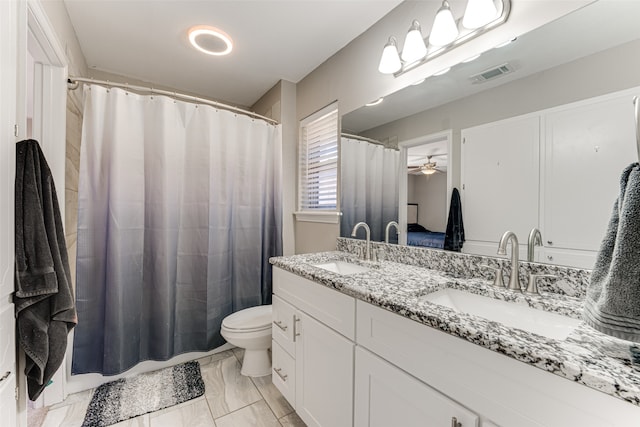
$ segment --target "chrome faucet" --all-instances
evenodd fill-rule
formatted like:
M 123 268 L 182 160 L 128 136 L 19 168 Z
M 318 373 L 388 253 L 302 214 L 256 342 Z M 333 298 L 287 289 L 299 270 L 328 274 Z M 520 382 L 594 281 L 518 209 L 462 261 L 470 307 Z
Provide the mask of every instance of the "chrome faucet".
M 393 225 L 394 226 L 396 230 L 396 234 L 399 234 L 399 225 L 398 223 L 394 221 L 390 221 L 386 226 L 385 231 L 385 243 L 389 243 L 389 237 L 390 229 Z
M 364 227 L 366 234 L 366 248 L 365 259 L 368 261 L 372 260 L 371 259 L 370 244 L 370 229 L 368 225 L 364 222 L 358 222 L 354 227 L 351 234 L 352 237 L 356 237 L 356 233 L 357 231 L 360 227 Z
M 528 239 L 527 261 L 533 262 L 535 257 L 535 246 L 542 246 L 542 240 L 541 233 L 538 228 L 533 228 L 530 232 Z
M 506 231 L 503 235 L 500 241 L 497 253 L 499 255 L 506 255 L 506 246 L 510 240 L 512 244 L 511 261 L 511 272 L 509 282 L 507 288 L 516 291 L 522 291 L 519 279 L 519 260 L 518 255 L 519 249 L 519 245 L 517 237 L 512 231 Z

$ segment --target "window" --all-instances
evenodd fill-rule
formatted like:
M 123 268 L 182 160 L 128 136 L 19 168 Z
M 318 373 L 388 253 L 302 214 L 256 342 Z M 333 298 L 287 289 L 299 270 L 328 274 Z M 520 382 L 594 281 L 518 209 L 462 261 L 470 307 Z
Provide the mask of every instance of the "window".
M 338 145 L 338 115 L 337 104 L 334 103 L 301 121 L 300 126 L 299 191 L 298 205 L 299 205 L 298 219 L 309 221 L 330 222 L 337 222 Z

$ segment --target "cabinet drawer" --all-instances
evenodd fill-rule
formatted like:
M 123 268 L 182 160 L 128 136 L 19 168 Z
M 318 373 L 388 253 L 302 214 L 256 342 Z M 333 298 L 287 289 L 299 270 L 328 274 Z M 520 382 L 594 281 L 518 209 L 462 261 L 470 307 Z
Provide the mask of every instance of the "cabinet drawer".
M 290 355 L 295 357 L 295 343 L 293 338 L 295 318 L 295 308 L 277 296 L 275 294 L 272 299 L 273 320 L 272 335 L 274 340 Z
M 295 371 L 295 361 L 274 339 L 272 342 L 272 382 L 290 404 L 295 408 L 295 386 L 296 382 Z
M 343 335 L 351 340 L 355 340 L 355 299 L 307 279 L 276 267 L 273 267 L 273 293 L 282 299 Z

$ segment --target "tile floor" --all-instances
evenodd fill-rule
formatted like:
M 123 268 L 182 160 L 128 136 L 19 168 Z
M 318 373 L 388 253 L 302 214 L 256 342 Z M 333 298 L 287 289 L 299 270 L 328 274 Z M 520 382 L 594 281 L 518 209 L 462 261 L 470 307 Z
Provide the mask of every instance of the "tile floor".
M 240 374 L 242 349 L 232 349 L 199 360 L 203 379 L 205 383 L 205 394 L 199 398 L 155 412 L 115 424 L 112 427 L 305 427 L 304 423 L 271 382 L 271 377 L 253 378 L 244 377 Z M 70 395 L 64 402 L 50 407 L 41 427 L 81 427 L 93 390 Z

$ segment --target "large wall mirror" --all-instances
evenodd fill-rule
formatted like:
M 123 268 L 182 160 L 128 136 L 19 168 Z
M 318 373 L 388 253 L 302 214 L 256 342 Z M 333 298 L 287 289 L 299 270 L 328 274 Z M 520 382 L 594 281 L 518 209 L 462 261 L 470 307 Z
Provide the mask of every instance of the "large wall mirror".
M 514 229 L 520 238 L 521 259 L 526 259 L 526 243 L 529 227 L 542 228 L 544 247 L 534 261 L 590 268 L 595 255 L 593 242 L 602 239 L 608 220 L 599 213 L 590 222 L 559 231 L 561 221 L 555 221 L 555 233 L 567 241 L 576 241 L 574 251 L 563 256 L 563 244 L 544 237 L 552 233 L 552 223 L 542 215 L 552 210 L 551 201 L 588 197 L 590 184 L 604 182 L 604 200 L 592 200 L 593 206 L 605 206 L 609 214 L 616 195 L 617 181 L 624 165 L 637 161 L 635 138 L 620 142 L 615 155 L 599 168 L 593 170 L 594 181 L 582 183 L 572 181 L 572 174 L 591 163 L 577 154 L 562 163 L 563 173 L 553 175 L 555 187 L 568 189 L 562 198 L 557 194 L 542 201 L 541 194 L 551 192 L 549 185 L 552 168 L 549 161 L 549 135 L 559 131 L 550 127 L 549 113 L 537 113 L 622 91 L 634 91 L 640 86 L 640 26 L 637 22 L 640 11 L 640 2 L 600 0 L 522 36 L 512 42 L 485 52 L 478 58 L 455 66 L 388 96 L 378 105 L 361 108 L 342 116 L 342 132 L 366 138 L 358 144 L 389 153 L 386 160 L 377 160 L 381 176 L 372 170 L 361 174 L 356 160 L 367 162 L 364 152 L 342 153 L 342 210 L 349 213 L 341 228 L 341 236 L 349 238 L 351 222 L 368 221 L 367 209 L 375 211 L 377 216 L 372 225 L 372 240 L 384 241 L 384 226 L 390 221 L 398 221 L 402 230 L 398 243 L 406 245 L 407 215 L 415 215 L 416 224 L 431 232 L 442 233 L 445 229 L 452 188 L 459 188 L 465 205 L 464 175 L 471 176 L 473 158 L 483 157 L 485 163 L 495 168 L 477 168 L 477 177 L 491 176 L 503 159 L 486 149 L 471 150 L 462 143 L 465 136 L 482 134 L 483 125 L 523 117 L 535 121 L 528 129 L 536 128 L 537 148 L 533 151 L 513 140 L 514 158 L 535 158 L 531 167 L 536 189 L 519 194 L 518 203 L 535 213 L 525 226 L 512 219 L 521 215 L 510 208 L 509 196 L 499 185 L 493 190 L 496 199 L 506 207 L 492 220 L 501 230 Z M 485 237 L 486 227 L 467 211 L 470 221 L 465 226 L 465 233 L 477 241 L 464 247 L 463 252 L 494 255 L 501 234 L 491 231 L 491 237 Z M 631 123 L 633 109 L 631 92 L 623 107 L 616 111 L 625 135 L 636 132 Z M 582 126 L 586 141 L 596 132 L 583 119 Z M 595 142 L 589 148 L 601 155 L 609 150 Z M 438 142 L 438 135 L 449 132 L 450 142 Z M 476 199 L 467 196 L 468 206 L 482 206 Z M 359 190 L 345 191 L 346 187 L 353 187 L 357 181 Z M 377 204 L 372 209 L 363 194 Z M 517 186 L 518 181 L 514 179 L 515 193 L 522 193 Z M 535 199 L 535 203 L 528 203 L 527 197 Z M 385 187 L 373 187 L 374 181 Z

